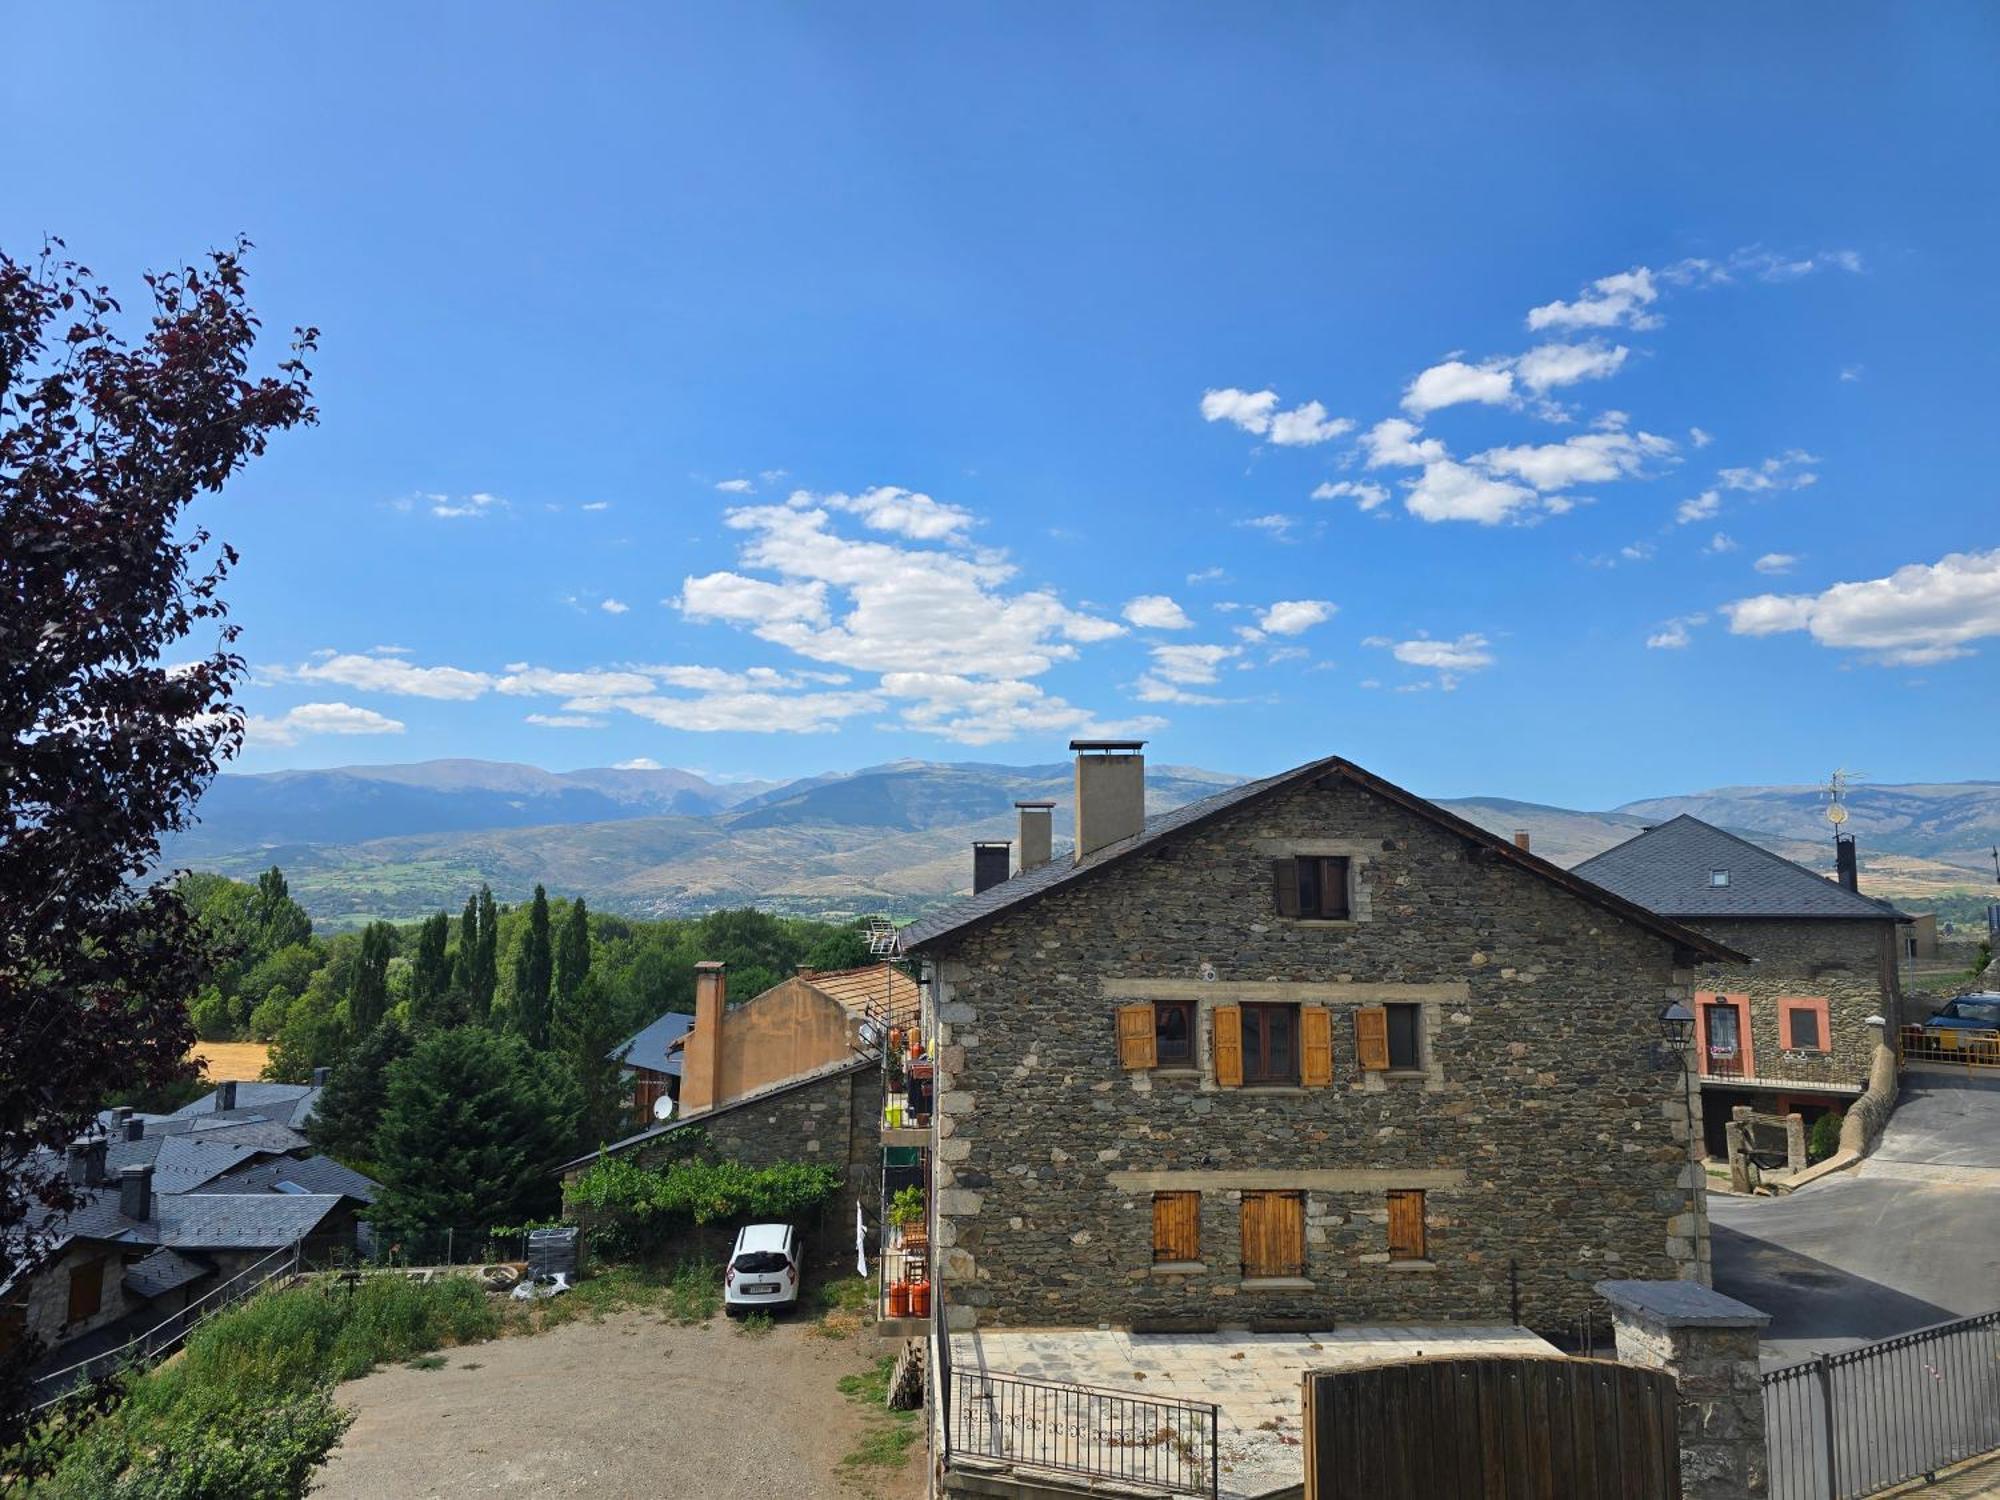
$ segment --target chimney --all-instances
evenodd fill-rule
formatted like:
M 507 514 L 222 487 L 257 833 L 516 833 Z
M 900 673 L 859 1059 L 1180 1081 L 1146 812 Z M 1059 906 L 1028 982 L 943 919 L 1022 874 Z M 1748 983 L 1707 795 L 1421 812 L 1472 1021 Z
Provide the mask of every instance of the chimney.
M 973 893 L 978 894 L 1009 879 L 1011 871 L 1011 845 L 1005 841 L 975 841 L 973 848 Z
M 108 1151 L 108 1138 L 102 1134 L 94 1134 L 87 1139 L 85 1152 L 87 1180 L 90 1185 L 99 1186 L 106 1184 L 109 1180 L 107 1161 Z
M 314 1088 L 325 1088 L 329 1082 L 332 1070 L 330 1066 L 319 1066 L 312 1069 L 311 1082 Z
M 1018 817 L 1019 869 L 1024 873 L 1049 863 L 1052 857 L 1052 815 L 1055 804 L 1052 800 L 1028 800 L 1014 802 Z
M 70 1143 L 66 1151 L 66 1179 L 73 1186 L 89 1186 L 89 1141 L 85 1138 L 78 1138 Z
M 139 1118 L 131 1118 L 126 1121 L 123 1135 L 123 1139 L 129 1142 L 135 1142 L 144 1139 L 145 1121 Z
M 1855 838 L 1850 835 L 1836 835 L 1837 876 L 1840 887 L 1858 894 L 1858 871 Z
M 153 1167 L 149 1165 L 134 1165 L 123 1168 L 120 1174 L 120 1212 L 124 1217 L 140 1221 L 147 1221 L 152 1217 L 153 1199 L 152 1183 Z
M 1531 852 L 1531 836 L 1529 830 L 1517 828 L 1513 834 L 1513 840 L 1515 847 L 1524 852 Z
M 1145 824 L 1143 740 L 1071 740 L 1069 748 L 1076 753 L 1075 780 L 1076 861 L 1080 862 L 1106 846 L 1138 834 Z
M 215 1110 L 220 1111 L 232 1110 L 236 1107 L 237 1087 L 236 1081 L 225 1081 L 218 1084 L 215 1091 Z
M 691 1114 L 713 1108 L 720 1102 L 722 1079 L 722 1026 L 726 1005 L 726 964 L 721 961 L 702 961 L 695 964 L 695 1021 L 683 1047 L 683 1073 L 679 1100 L 683 1113 Z
M 132 1106 L 127 1105 L 116 1106 L 112 1111 L 112 1120 L 111 1133 L 114 1137 L 125 1138 L 125 1126 L 134 1113 Z

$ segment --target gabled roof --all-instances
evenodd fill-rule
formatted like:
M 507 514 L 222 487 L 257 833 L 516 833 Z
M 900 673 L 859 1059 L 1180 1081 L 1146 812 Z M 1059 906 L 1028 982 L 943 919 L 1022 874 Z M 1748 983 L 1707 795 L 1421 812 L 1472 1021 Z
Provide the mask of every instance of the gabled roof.
M 1087 879 L 1165 841 L 1290 788 L 1324 778 L 1342 779 L 1387 800 L 1510 863 L 1628 921 L 1717 962 L 1749 962 L 1747 956 L 1568 871 L 1336 755 L 1316 760 L 1271 777 L 1234 786 L 1215 795 L 1148 819 L 1142 832 L 1098 850 L 1079 862 L 1058 859 L 920 919 L 901 930 L 900 943 L 904 953 L 933 949 L 1056 890 Z
M 235 1106 L 231 1111 L 217 1110 L 219 1089 L 175 1111 L 171 1119 L 188 1119 L 217 1115 L 240 1118 L 263 1118 L 301 1128 L 311 1117 L 322 1089 L 312 1085 L 244 1081 L 236 1083 Z
M 161 1248 L 144 1257 L 127 1270 L 123 1278 L 124 1289 L 140 1298 L 149 1299 L 163 1295 L 214 1273 L 215 1267 L 207 1261 L 166 1248 Z
M 1576 873 L 1660 914 L 1680 918 L 1776 918 L 1902 920 L 1904 915 L 1889 903 L 1855 893 L 1796 863 L 1684 813 L 1576 866 Z M 1727 871 L 1727 885 L 1711 884 L 1711 871 Z
M 855 1015 L 886 1012 L 894 1022 L 918 1013 L 921 1003 L 921 989 L 910 976 L 892 965 L 878 963 L 840 971 L 801 971 L 799 977 Z
M 122 1214 L 119 1191 L 115 1187 L 100 1192 L 92 1203 L 70 1215 L 61 1228 L 64 1236 L 187 1250 L 277 1249 L 312 1233 L 344 1200 L 337 1194 L 295 1195 L 280 1193 L 206 1194 L 202 1193 L 154 1194 L 151 1218 L 136 1220 Z
M 151 1165 L 154 1169 L 153 1192 L 173 1194 L 191 1191 L 265 1153 L 259 1146 L 192 1135 L 107 1143 L 106 1168 L 113 1178 L 127 1165 Z
M 287 1157 L 241 1166 L 195 1190 L 203 1194 L 274 1192 L 293 1194 L 335 1194 L 373 1204 L 381 1188 L 375 1181 L 323 1154 L 298 1158 Z
M 613 1049 L 607 1056 L 626 1065 L 678 1077 L 682 1068 L 682 1052 L 673 1045 L 693 1028 L 693 1016 L 669 1011 Z

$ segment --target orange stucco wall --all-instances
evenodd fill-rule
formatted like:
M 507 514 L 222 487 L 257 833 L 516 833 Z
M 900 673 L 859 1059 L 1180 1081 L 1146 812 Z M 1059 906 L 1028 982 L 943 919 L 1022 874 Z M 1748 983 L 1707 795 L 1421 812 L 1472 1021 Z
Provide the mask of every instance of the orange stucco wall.
M 744 1004 L 726 1011 L 721 1019 L 719 1084 L 713 1101 L 695 1100 L 684 1082 L 682 1101 L 691 1114 L 707 1107 L 717 1107 L 756 1090 L 850 1057 L 855 1024 L 846 1009 L 794 976 Z M 683 1077 L 690 1077 L 706 1063 L 706 1040 L 698 1027 L 688 1038 Z

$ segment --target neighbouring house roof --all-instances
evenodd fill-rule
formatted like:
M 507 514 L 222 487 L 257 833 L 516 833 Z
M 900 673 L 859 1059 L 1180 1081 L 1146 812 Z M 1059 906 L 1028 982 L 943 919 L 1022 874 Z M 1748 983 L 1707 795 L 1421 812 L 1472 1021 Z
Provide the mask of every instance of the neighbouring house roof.
M 625 1065 L 678 1077 L 682 1069 L 682 1052 L 676 1045 L 692 1028 L 695 1018 L 686 1013 L 670 1012 L 661 1016 L 612 1050 L 607 1056 Z
M 263 1118 L 300 1128 L 312 1117 L 322 1089 L 308 1085 L 246 1081 L 236 1083 L 235 1106 L 232 1111 L 218 1111 L 218 1089 L 174 1112 L 172 1118 L 185 1119 L 218 1114 L 242 1118 Z
M 1080 861 L 1057 859 L 917 920 L 901 930 L 900 945 L 905 953 L 935 948 L 1059 889 L 1090 878 L 1143 851 L 1300 784 L 1328 778 L 1346 781 L 1387 800 L 1508 862 L 1634 924 L 1717 962 L 1749 962 L 1747 956 L 1590 880 L 1558 866 L 1336 755 L 1316 760 L 1271 777 L 1245 783 L 1148 819 L 1141 832 L 1097 850 Z
M 714 1119 L 742 1109 L 762 1104 L 792 1091 L 831 1078 L 879 1066 L 879 1060 L 870 1055 L 858 1055 L 841 1059 L 731 1100 L 725 1104 L 673 1122 L 655 1126 L 567 1162 L 557 1169 L 559 1174 L 587 1164 L 601 1156 L 617 1154 L 680 1129 L 701 1126 Z
M 344 1201 L 340 1194 L 295 1195 L 280 1193 L 206 1194 L 202 1193 L 154 1194 L 150 1219 L 136 1220 L 122 1214 L 120 1194 L 115 1186 L 98 1191 L 92 1203 L 71 1214 L 61 1228 L 65 1236 L 132 1244 L 148 1244 L 182 1250 L 277 1249 L 309 1235 Z
M 263 1147 L 187 1134 L 133 1142 L 115 1141 L 107 1144 L 106 1167 L 113 1178 L 127 1165 L 151 1165 L 154 1169 L 153 1192 L 175 1194 L 191 1191 L 257 1157 L 267 1154 Z
M 1689 815 L 1680 815 L 1574 867 L 1576 873 L 1650 910 L 1675 918 L 1773 918 L 1903 920 L 1903 914 L 1889 903 L 1858 894 L 1794 862 Z M 1727 885 L 1712 885 L 1711 871 L 1727 871 Z
M 302 1158 L 282 1158 L 242 1166 L 194 1190 L 203 1194 L 274 1192 L 293 1194 L 336 1194 L 372 1204 L 381 1190 L 377 1182 L 323 1154 Z
M 309 1148 L 308 1138 L 299 1130 L 287 1125 L 258 1117 L 239 1120 L 220 1116 L 214 1123 L 199 1125 L 192 1135 L 197 1139 L 206 1142 L 220 1142 L 253 1147 L 272 1153 L 287 1154 Z
M 835 971 L 801 971 L 799 977 L 855 1015 L 887 1015 L 896 1022 L 916 1015 L 921 1005 L 921 988 L 908 974 L 890 964 L 873 964 L 851 969 Z
M 127 1270 L 123 1278 L 125 1291 L 141 1298 L 149 1299 L 163 1295 L 214 1273 L 215 1267 L 207 1261 L 167 1248 L 161 1248 L 144 1257 Z

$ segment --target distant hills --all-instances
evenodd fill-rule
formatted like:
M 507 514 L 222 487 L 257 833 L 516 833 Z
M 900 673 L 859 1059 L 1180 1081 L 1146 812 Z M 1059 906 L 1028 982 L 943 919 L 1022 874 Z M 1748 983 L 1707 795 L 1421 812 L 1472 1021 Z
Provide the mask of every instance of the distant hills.
M 201 823 L 167 849 L 168 862 L 246 877 L 275 862 L 285 868 L 293 891 L 325 930 L 456 907 L 483 880 L 505 901 L 524 899 L 538 880 L 560 894 L 583 894 L 595 908 L 646 916 L 680 915 L 740 903 L 811 916 L 910 915 L 969 886 L 971 841 L 1013 836 L 1013 800 L 1054 797 L 1058 841 L 1070 836 L 1071 768 L 1067 762 L 1032 766 L 904 761 L 788 782 L 717 783 L 684 769 L 614 768 L 558 773 L 523 765 L 448 759 L 416 764 L 221 776 L 201 802 Z M 1443 804 L 1500 835 L 1526 828 L 1538 854 L 1571 865 L 1671 816 L 1690 812 L 1816 868 L 1831 866 L 1831 844 L 1817 787 L 1732 787 L 1641 801 L 1599 813 L 1496 798 L 1451 799 Z M 1870 891 L 1909 898 L 1992 890 L 1988 848 L 2000 840 L 2000 782 L 1856 787 L 1847 799 Z M 1162 812 L 1234 784 L 1237 778 L 1192 767 L 1148 766 L 1148 810 Z

